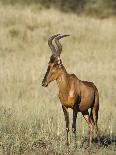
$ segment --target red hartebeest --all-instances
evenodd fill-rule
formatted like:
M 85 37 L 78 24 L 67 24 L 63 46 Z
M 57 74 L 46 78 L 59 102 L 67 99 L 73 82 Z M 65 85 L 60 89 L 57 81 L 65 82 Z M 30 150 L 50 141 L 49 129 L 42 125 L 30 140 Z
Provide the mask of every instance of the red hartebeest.
M 62 51 L 62 47 L 59 41 L 59 39 L 70 35 L 64 35 L 56 34 L 58 35 L 54 35 L 48 39 L 48 44 L 52 52 L 52 57 L 51 55 L 50 60 L 48 66 L 47 71 L 42 82 L 42 86 L 47 87 L 50 82 L 56 80 L 59 88 L 59 98 L 61 103 L 65 118 L 67 135 L 67 145 L 69 144 L 68 140 L 69 124 L 69 117 L 68 108 L 71 108 L 73 111 L 73 117 L 72 130 L 76 137 L 76 123 L 77 113 L 80 112 L 81 112 L 88 125 L 90 129 L 89 140 L 89 145 L 91 145 L 92 135 L 94 127 L 95 127 L 97 133 L 98 139 L 99 140 L 98 128 L 97 124 L 99 107 L 99 96 L 98 91 L 94 83 L 86 81 L 81 81 L 81 80 L 77 78 L 75 74 L 68 74 L 66 70 L 62 63 L 61 58 L 60 60 L 60 55 Z M 52 43 L 53 38 L 54 39 L 57 47 L 56 49 Z M 91 110 L 90 115 L 88 111 L 88 110 L 90 108 Z

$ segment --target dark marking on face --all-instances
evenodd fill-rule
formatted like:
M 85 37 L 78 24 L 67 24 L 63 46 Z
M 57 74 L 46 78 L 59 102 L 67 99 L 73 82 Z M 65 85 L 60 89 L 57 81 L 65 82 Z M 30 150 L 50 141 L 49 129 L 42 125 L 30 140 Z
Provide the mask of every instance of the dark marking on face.
M 47 79 L 48 75 L 50 71 L 50 66 L 48 66 L 47 71 L 42 82 L 42 86 L 48 87 L 46 86 L 48 86 Z
M 54 63 L 56 59 L 53 55 L 50 57 L 50 59 L 49 63 Z
M 57 73 L 58 69 L 60 69 L 62 67 L 62 63 L 59 57 L 58 58 L 53 56 L 53 54 L 50 58 L 48 65 L 48 67 L 43 80 L 42 82 L 42 86 L 47 87 L 49 83 L 50 82 L 56 79 L 57 74 L 58 72 Z

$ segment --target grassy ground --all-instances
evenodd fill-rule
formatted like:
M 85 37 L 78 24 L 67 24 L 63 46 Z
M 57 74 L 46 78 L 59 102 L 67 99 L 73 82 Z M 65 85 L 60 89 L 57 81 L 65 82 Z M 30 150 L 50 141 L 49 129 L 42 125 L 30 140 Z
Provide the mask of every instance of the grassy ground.
M 116 126 L 115 122 L 116 108 L 116 94 L 115 96 L 116 85 L 116 20 L 111 18 L 102 20 L 84 17 L 80 17 L 70 14 L 61 13 L 52 9 L 48 10 L 40 10 L 35 6 L 27 7 L 4 5 L 0 4 L 0 154 L 2 155 L 9 154 L 7 155 L 22 154 L 26 155 L 55 154 L 76 154 L 85 155 L 92 154 L 107 155 L 111 154 L 112 155 L 116 153 L 115 145 L 116 143 Z M 65 143 L 65 123 L 61 105 L 57 97 L 58 89 L 54 81 L 47 89 L 41 86 L 41 82 L 46 71 L 48 61 L 51 53 L 47 44 L 47 40 L 49 36 L 56 33 L 69 34 L 72 36 L 62 40 L 63 47 L 62 60 L 64 65 L 68 71 L 76 74 L 80 79 L 84 80 L 93 81 L 97 86 L 99 90 L 100 96 L 99 126 L 101 134 L 101 145 L 99 148 L 95 137 L 91 149 L 85 149 L 85 147 L 80 147 L 83 141 L 85 141 L 84 145 L 86 146 L 87 141 L 86 140 L 88 127 L 80 114 L 78 115 L 77 124 L 78 136 L 77 140 L 78 146 L 76 150 L 74 148 L 73 137 L 70 131 L 70 144 L 69 148 L 66 148 Z

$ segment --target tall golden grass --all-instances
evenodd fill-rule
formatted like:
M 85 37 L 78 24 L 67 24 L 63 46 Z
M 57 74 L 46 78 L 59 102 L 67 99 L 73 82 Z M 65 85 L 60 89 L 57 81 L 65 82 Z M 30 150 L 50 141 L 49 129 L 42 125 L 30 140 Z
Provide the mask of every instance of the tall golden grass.
M 99 19 L 89 18 L 82 16 L 80 17 L 73 14 L 62 13 L 53 9 L 43 10 L 39 10 L 34 6 L 27 7 L 4 5 L 0 4 L 0 154 L 48 154 L 72 154 L 106 154 L 115 154 L 115 134 L 116 128 L 115 124 L 116 104 L 116 92 L 115 94 L 116 86 L 116 21 L 112 18 L 101 20 Z M 57 96 L 58 90 L 57 86 L 55 82 L 51 83 L 47 89 L 41 86 L 41 82 L 47 67 L 47 65 L 51 52 L 47 44 L 48 37 L 55 33 L 68 34 L 72 36 L 68 38 L 62 39 L 63 49 L 62 55 L 61 57 L 64 65 L 69 73 L 74 73 L 82 80 L 93 81 L 97 86 L 99 90 L 100 96 L 99 126 L 103 143 L 99 149 L 96 148 L 97 145 L 94 141 L 92 151 L 90 152 L 83 148 L 79 148 L 82 141 L 82 137 L 87 137 L 87 126 L 81 115 L 78 115 L 77 123 L 78 137 L 77 139 L 78 147 L 75 153 L 74 150 L 72 138 L 71 139 L 70 151 L 68 153 L 65 144 L 65 125 L 64 118 L 61 106 Z M 70 137 L 72 137 L 71 132 L 70 133 Z

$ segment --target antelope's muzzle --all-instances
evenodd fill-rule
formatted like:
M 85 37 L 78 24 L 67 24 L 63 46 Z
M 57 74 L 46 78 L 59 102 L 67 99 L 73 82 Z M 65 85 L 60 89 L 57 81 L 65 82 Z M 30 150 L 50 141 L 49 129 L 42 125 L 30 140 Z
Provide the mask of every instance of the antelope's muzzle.
M 48 85 L 47 81 L 43 80 L 42 82 L 42 86 L 45 87 L 49 86 Z

